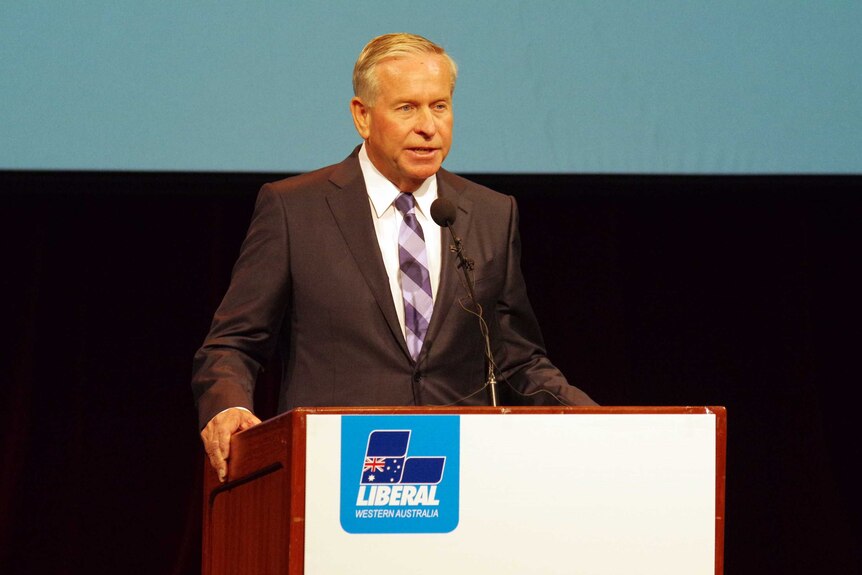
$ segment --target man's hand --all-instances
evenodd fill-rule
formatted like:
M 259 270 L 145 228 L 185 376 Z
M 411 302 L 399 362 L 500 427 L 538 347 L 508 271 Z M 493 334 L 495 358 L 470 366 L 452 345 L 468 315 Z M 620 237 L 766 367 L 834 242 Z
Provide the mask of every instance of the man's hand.
M 233 434 L 258 424 L 262 421 L 252 413 L 246 410 L 238 408 L 229 408 L 213 417 L 201 432 L 201 437 L 210 462 L 217 473 L 220 482 L 224 482 L 227 474 L 227 460 L 229 456 L 230 444 L 230 439 Z

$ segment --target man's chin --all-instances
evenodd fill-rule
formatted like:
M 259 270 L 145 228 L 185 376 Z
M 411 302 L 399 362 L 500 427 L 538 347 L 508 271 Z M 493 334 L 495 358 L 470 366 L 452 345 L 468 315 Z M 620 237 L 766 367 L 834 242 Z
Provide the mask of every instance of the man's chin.
M 416 183 L 417 187 L 423 182 L 427 179 L 435 175 L 441 166 L 438 163 L 435 167 L 423 170 L 418 170 L 412 173 L 410 178 Z
M 412 161 L 406 171 L 412 178 L 424 180 L 437 173 L 441 166 L 442 162 L 439 157 L 430 157 L 425 161 Z

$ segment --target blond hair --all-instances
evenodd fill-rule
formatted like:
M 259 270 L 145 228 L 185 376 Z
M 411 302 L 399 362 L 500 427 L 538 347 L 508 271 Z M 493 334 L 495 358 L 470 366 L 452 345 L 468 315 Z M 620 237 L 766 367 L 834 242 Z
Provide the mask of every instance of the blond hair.
M 386 59 L 422 54 L 431 54 L 443 56 L 449 65 L 451 81 L 450 93 L 454 92 L 457 75 L 457 65 L 442 47 L 421 36 L 405 33 L 393 33 L 379 36 L 371 40 L 362 50 L 355 64 L 353 74 L 353 83 L 354 95 L 364 101 L 368 105 L 373 105 L 378 95 L 378 81 L 376 73 L 376 66 Z

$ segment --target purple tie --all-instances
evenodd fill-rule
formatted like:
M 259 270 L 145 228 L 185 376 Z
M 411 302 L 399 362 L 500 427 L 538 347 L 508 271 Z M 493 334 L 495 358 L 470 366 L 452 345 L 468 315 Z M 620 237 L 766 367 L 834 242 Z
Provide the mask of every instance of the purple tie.
M 414 360 L 418 357 L 431 318 L 433 306 L 432 293 L 427 261 L 426 246 L 423 231 L 415 215 L 415 198 L 410 193 L 400 193 L 394 204 L 404 217 L 399 231 L 399 251 L 400 277 L 405 315 L 406 339 L 409 351 Z

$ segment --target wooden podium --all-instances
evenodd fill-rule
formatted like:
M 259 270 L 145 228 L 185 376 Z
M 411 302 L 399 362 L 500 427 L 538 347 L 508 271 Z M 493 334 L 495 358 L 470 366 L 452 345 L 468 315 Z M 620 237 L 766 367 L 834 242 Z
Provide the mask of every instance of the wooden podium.
M 232 439 L 228 481 L 221 485 L 207 463 L 205 470 L 202 560 L 203 574 L 307 574 L 372 573 L 394 564 L 401 573 L 570 573 L 660 572 L 694 574 L 723 572 L 726 413 L 724 407 L 701 407 L 417 408 L 314 408 L 293 410 L 237 435 Z M 408 472 L 388 478 L 396 487 L 374 485 L 375 475 L 384 478 L 383 461 L 407 464 L 410 458 L 413 469 L 445 459 L 433 479 L 408 479 Z M 422 428 L 427 441 L 443 441 L 433 425 L 443 421 L 456 437 L 449 459 L 422 454 L 420 432 L 415 430 L 408 455 L 406 439 L 413 428 Z M 373 458 L 371 433 L 392 427 L 405 438 L 400 459 Z M 425 529 L 422 517 L 438 513 L 436 505 L 453 507 L 439 511 L 442 528 Z M 413 507 L 413 516 L 393 527 L 376 525 Z M 362 448 L 356 458 L 348 450 L 354 445 Z

